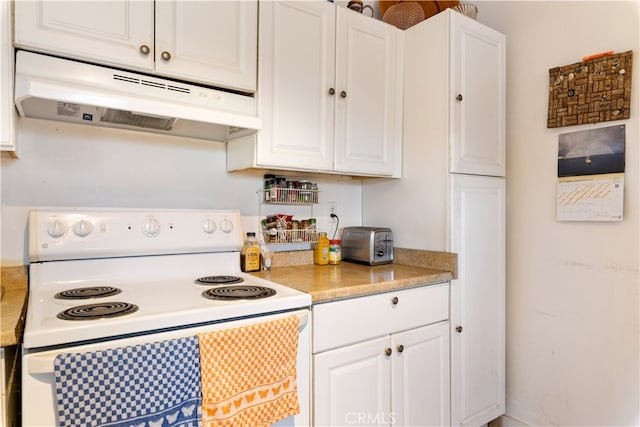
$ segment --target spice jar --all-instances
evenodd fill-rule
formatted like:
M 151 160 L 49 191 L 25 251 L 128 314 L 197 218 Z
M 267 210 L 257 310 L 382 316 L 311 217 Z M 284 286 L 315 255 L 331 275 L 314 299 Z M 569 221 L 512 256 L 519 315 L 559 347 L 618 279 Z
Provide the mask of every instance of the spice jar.
M 329 253 L 329 264 L 335 265 L 340 263 L 341 261 L 341 240 L 330 240 Z

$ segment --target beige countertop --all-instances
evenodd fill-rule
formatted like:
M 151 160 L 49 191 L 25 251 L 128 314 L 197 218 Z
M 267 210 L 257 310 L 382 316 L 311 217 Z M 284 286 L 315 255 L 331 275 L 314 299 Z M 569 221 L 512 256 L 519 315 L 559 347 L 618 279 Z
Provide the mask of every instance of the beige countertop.
M 0 347 L 6 347 L 15 345 L 20 341 L 23 330 L 26 310 L 27 284 L 27 269 L 23 266 L 16 267 L 1 267 L 0 273 Z
M 326 302 L 337 299 L 358 296 L 421 285 L 438 283 L 455 279 L 457 272 L 457 255 L 449 253 L 412 250 L 396 248 L 394 254 L 395 260 L 393 264 L 370 266 L 346 262 L 335 265 L 320 266 L 294 259 L 289 266 L 286 260 L 274 258 L 274 268 L 270 271 L 263 271 L 252 274 L 311 294 L 313 303 Z M 304 256 L 303 252 L 296 257 Z

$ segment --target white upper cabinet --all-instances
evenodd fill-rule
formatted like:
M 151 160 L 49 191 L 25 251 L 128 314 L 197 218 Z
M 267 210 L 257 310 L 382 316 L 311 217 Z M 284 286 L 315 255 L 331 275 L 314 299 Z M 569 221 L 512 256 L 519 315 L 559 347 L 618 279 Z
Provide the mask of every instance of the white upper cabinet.
M 257 57 L 257 1 L 172 1 L 162 0 L 156 2 L 155 15 L 156 28 L 155 51 L 156 72 L 168 76 L 178 76 L 190 81 L 213 82 L 218 86 L 252 92 L 256 91 Z
M 251 92 L 256 90 L 257 1 L 223 1 L 205 2 L 201 1 L 145 0 L 130 1 L 122 0 L 80 2 L 76 1 L 36 0 L 15 2 L 15 46 L 102 64 L 155 73 L 205 84 Z
M 234 157 L 234 149 L 244 143 L 240 141 L 230 142 L 228 148 L 231 159 L 242 162 L 242 166 L 256 166 L 329 171 L 333 169 L 334 96 L 329 95 L 329 89 L 334 86 L 335 60 L 335 6 L 327 2 L 291 2 L 267 1 L 260 4 L 259 29 L 259 83 L 258 102 L 259 114 L 263 121 L 263 129 L 258 135 L 249 139 L 251 144 L 257 139 L 257 144 L 246 157 Z M 255 153 L 255 162 L 245 164 Z
M 449 12 L 450 16 L 450 48 L 449 99 L 451 147 L 450 172 L 494 176 L 505 176 L 505 93 L 506 89 L 505 64 L 506 40 L 505 36 L 458 13 Z
M 260 2 L 259 31 L 259 88 L 258 93 L 259 113 L 264 122 L 263 129 L 258 135 L 230 142 L 227 150 L 228 170 L 264 168 L 375 176 L 400 176 L 402 140 L 401 126 L 402 108 L 402 32 L 395 27 L 326 1 L 287 2 L 281 1 Z
M 0 150 L 10 152 L 16 156 L 15 134 L 14 130 L 16 113 L 13 103 L 13 49 L 11 43 L 11 6 L 12 2 L 5 0 L 1 0 L 0 3 Z
M 385 175 L 400 175 L 402 129 L 402 82 L 403 54 L 402 33 L 398 29 L 354 12 L 349 9 L 337 7 L 336 69 L 335 86 L 336 91 L 335 136 L 335 169 L 339 172 Z
M 112 65 L 119 65 L 142 71 L 152 71 L 154 66 L 153 52 L 154 46 L 154 0 L 128 1 L 90 1 L 86 2 L 68 1 L 36 0 L 36 1 L 15 1 L 15 45 L 48 53 L 57 54 L 84 60 Z

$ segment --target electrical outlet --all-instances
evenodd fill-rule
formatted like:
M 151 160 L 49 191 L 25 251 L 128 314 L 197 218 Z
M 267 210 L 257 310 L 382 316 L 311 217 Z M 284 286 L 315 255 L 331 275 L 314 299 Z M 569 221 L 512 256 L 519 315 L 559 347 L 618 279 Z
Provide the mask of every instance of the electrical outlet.
M 328 206 L 329 212 L 328 211 L 329 216 L 332 214 L 336 214 L 337 216 L 337 203 L 335 202 L 328 202 Z
M 336 217 L 331 216 L 334 215 L 338 216 L 337 215 L 337 203 L 335 202 L 329 202 L 327 203 L 328 207 L 328 224 L 330 225 L 335 224 L 337 220 Z

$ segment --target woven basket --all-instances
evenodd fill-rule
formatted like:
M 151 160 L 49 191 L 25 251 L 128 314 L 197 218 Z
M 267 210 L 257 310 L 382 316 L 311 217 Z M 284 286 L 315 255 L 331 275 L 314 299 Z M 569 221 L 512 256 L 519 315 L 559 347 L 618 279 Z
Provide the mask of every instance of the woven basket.
M 478 9 L 476 5 L 469 3 L 461 3 L 458 5 L 453 7 L 453 9 L 473 19 L 476 19 Z
M 410 1 L 406 2 L 403 2 L 393 5 L 387 9 L 383 16 L 383 21 L 395 26 L 400 29 L 404 30 L 424 20 L 425 16 L 424 10 L 420 4 L 414 1 Z

